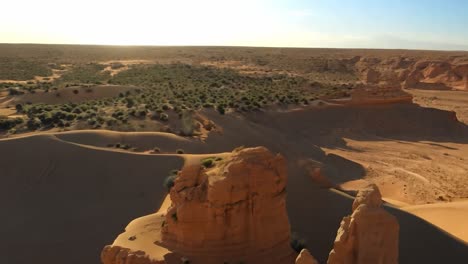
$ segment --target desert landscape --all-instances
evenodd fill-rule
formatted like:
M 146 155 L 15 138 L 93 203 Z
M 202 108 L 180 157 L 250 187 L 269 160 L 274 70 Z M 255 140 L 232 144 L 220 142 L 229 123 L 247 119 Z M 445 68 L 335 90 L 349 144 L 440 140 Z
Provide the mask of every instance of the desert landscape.
M 92 263 L 115 264 L 202 263 L 468 263 L 468 51 L 223 47 L 56 45 L 24 44 L 0 44 L 0 203 L 4 213 L 0 219 L 0 262 L 9 264 L 32 263 Z

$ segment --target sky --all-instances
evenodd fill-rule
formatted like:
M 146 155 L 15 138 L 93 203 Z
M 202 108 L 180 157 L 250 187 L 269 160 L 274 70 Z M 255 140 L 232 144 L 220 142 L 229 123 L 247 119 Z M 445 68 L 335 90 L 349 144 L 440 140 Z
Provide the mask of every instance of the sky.
M 306 0 L 228 0 L 36 0 L 4 0 L 1 5 L 3 13 L 0 17 L 0 43 L 100 44 L 113 45 L 171 45 L 299 47 L 360 48 L 433 49 L 440 50 L 468 50 L 468 1 L 462 0 Z

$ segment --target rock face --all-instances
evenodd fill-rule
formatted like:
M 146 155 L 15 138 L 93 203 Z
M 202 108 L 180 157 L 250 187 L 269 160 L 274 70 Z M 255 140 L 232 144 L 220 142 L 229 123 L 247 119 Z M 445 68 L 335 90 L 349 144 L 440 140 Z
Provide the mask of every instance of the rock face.
M 398 222 L 395 217 L 385 211 L 382 207 L 381 195 L 376 185 L 371 185 L 359 192 L 352 206 L 353 210 L 352 215 L 344 217 L 340 225 L 334 244 L 333 248 L 329 255 L 328 264 L 366 264 L 370 263 L 389 264 L 393 264 L 398 263 L 398 248 L 399 226 Z
M 317 260 L 313 257 L 307 249 L 303 249 L 300 253 L 296 259 L 295 264 L 319 264 Z
M 179 174 L 170 193 L 172 203 L 167 212 L 164 225 L 162 229 L 162 241 L 171 251 L 178 252 L 195 259 L 209 256 L 210 262 L 217 263 L 238 261 L 261 263 L 292 263 L 296 255 L 290 247 L 290 228 L 285 204 L 286 186 L 286 166 L 285 159 L 280 155 L 274 155 L 264 148 L 260 147 L 239 150 L 212 168 L 203 168 L 198 164 L 185 167 Z
M 164 264 L 164 261 L 160 261 L 152 260 L 148 257 L 144 251 L 138 251 L 132 252 L 130 249 L 117 246 L 105 246 L 101 253 L 101 261 L 105 264 L 109 263 L 118 264 Z
M 364 57 L 354 64 L 354 70 L 356 75 L 362 83 L 372 85 L 379 84 L 383 82 L 392 82 L 396 81 L 405 88 L 430 89 L 467 89 L 468 69 L 468 64 L 466 60 L 461 60 L 454 58 L 450 58 L 434 60 L 428 60 L 424 57 L 416 58 L 400 57 L 389 58 L 382 60 L 370 57 Z
M 356 104 L 360 105 L 367 104 L 376 104 L 399 103 L 412 103 L 412 95 L 402 90 L 399 83 L 397 84 L 384 82 L 379 84 L 362 84 L 355 87 L 351 93 L 351 104 Z

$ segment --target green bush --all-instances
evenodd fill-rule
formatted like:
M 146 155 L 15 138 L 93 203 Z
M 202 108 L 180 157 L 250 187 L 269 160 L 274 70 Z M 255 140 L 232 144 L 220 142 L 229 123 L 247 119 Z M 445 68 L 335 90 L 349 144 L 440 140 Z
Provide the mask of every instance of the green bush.
M 206 158 L 201 160 L 202 165 L 206 168 L 209 168 L 213 166 L 215 162 L 215 158 L 213 157 L 209 157 L 211 158 Z
M 166 177 L 163 183 L 163 186 L 167 189 L 168 193 L 172 187 L 173 187 L 175 183 L 175 179 L 177 178 L 177 175 L 171 175 L 167 177 Z
M 23 119 L 19 118 L 16 118 L 14 119 L 1 116 L 0 117 L 0 130 L 7 130 L 11 129 L 17 125 L 23 123 Z
M 218 112 L 222 115 L 226 114 L 225 113 L 225 106 L 223 105 L 218 105 L 216 109 L 217 109 Z
M 184 150 L 182 149 L 177 149 L 176 152 L 178 154 L 184 154 Z
M 27 121 L 26 125 L 29 130 L 35 130 L 39 128 L 40 128 L 41 124 L 41 121 L 37 118 L 31 118 Z

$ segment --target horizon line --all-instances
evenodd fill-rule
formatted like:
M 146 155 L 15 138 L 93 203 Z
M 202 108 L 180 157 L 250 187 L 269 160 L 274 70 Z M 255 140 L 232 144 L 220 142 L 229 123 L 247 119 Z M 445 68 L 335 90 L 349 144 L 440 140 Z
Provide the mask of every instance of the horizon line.
M 413 51 L 424 51 L 447 52 L 468 52 L 468 50 L 444 49 L 432 49 L 400 48 L 385 48 L 345 47 L 347 48 L 339 47 L 317 47 L 295 46 L 266 46 L 244 45 L 181 45 L 177 44 L 171 45 L 145 44 L 106 44 L 84 43 L 45 43 L 23 42 L 0 42 L 0 45 L 43 45 L 60 46 L 58 45 L 67 46 L 91 46 L 114 47 L 186 47 L 225 48 L 260 48 L 283 49 L 323 49 L 346 50 L 390 50 Z

